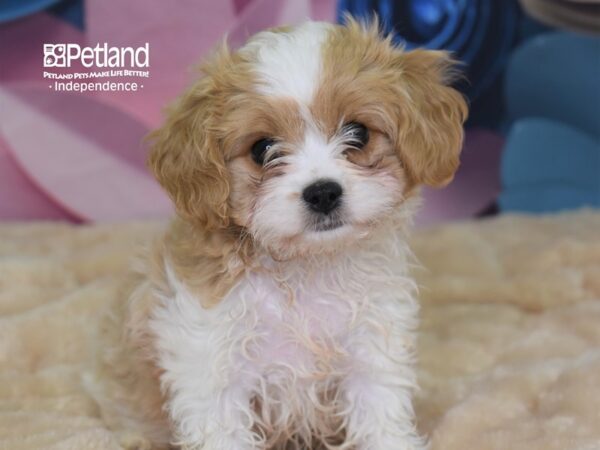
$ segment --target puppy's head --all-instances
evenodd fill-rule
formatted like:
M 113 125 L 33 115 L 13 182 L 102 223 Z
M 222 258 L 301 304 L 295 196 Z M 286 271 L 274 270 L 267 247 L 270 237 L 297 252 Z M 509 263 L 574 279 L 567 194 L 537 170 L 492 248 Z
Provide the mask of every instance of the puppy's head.
M 260 33 L 234 54 L 224 47 L 204 67 L 204 76 L 184 94 L 170 113 L 164 126 L 155 132 L 150 166 L 175 203 L 180 215 L 206 229 L 238 229 L 253 237 L 257 244 L 277 253 L 296 254 L 332 249 L 364 236 L 401 207 L 416 185 L 443 186 L 449 182 L 458 167 L 466 105 L 461 95 L 448 86 L 453 75 L 453 61 L 443 52 L 419 50 L 407 52 L 395 47 L 379 34 L 376 24 L 366 28 L 351 20 L 345 27 L 313 22 L 289 29 L 279 29 Z

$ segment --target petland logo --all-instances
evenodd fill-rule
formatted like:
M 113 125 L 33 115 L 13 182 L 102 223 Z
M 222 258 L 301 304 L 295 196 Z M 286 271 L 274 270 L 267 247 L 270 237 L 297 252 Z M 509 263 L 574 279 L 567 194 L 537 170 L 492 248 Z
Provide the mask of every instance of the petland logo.
M 100 68 L 149 68 L 149 43 L 134 49 L 131 47 L 109 47 L 107 43 L 102 44 L 98 43 L 93 47 L 82 47 L 78 44 L 72 43 L 60 43 L 58 44 L 44 44 L 43 48 L 44 52 L 44 59 L 43 63 L 45 68 L 69 68 L 74 61 L 79 61 L 81 65 L 87 68 L 93 67 Z
M 109 47 L 107 43 L 84 47 L 74 43 L 44 43 L 43 48 L 43 78 L 52 82 L 47 86 L 55 91 L 78 92 L 107 91 L 116 92 L 136 92 L 144 88 L 144 81 L 150 77 L 149 64 L 149 43 L 136 48 L 130 47 Z M 75 71 L 69 70 L 73 64 L 76 68 Z

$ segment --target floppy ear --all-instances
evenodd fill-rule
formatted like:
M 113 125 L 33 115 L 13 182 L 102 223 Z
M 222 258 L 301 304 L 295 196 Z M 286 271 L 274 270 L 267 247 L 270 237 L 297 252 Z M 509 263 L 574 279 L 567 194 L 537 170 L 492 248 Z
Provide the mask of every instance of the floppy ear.
M 463 124 L 466 119 L 468 110 L 463 96 L 449 85 L 455 77 L 454 62 L 445 51 L 416 50 L 399 54 L 398 64 L 402 74 L 404 97 L 408 104 L 404 106 L 400 125 L 399 148 L 400 156 L 414 182 L 435 186 L 444 186 L 451 181 L 459 165 L 459 155 L 462 147 L 463 135 Z
M 174 104 L 161 128 L 150 134 L 152 146 L 148 161 L 149 166 L 156 178 L 167 192 L 175 204 L 178 214 L 184 218 L 193 221 L 206 228 L 219 228 L 228 225 L 228 211 L 229 181 L 223 153 L 212 131 L 215 109 L 215 96 L 216 86 L 211 76 L 206 76 L 198 81 Z

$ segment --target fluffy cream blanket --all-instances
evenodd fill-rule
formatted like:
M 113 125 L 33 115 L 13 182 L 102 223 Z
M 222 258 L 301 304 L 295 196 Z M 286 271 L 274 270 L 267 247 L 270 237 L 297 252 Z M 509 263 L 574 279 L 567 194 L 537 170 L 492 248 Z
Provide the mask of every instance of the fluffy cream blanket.
M 451 225 L 416 233 L 412 245 L 424 268 L 416 270 L 423 302 L 419 357 L 420 390 L 416 403 L 420 429 L 430 436 L 433 450 L 600 450 L 600 213 L 583 212 L 539 218 L 507 216 L 492 220 Z M 78 227 L 54 224 L 0 225 L 0 449 L 118 449 L 117 441 L 101 420 L 98 406 L 84 388 L 83 377 L 93 364 L 100 345 L 99 326 L 103 312 L 118 300 L 134 247 L 158 232 L 159 224 L 98 225 Z

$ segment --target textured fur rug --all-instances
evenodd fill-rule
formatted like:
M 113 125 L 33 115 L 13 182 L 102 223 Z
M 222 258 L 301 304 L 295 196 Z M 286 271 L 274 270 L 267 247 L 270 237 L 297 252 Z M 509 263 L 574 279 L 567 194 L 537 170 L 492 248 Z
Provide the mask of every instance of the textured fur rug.
M 600 213 L 583 212 L 543 217 L 506 216 L 492 220 L 444 226 L 414 234 L 413 247 L 424 268 L 416 270 L 423 304 L 419 356 L 420 391 L 416 402 L 420 428 L 430 436 L 433 450 L 600 450 Z M 156 224 L 107 225 L 83 227 L 52 224 L 0 225 L 0 449 L 119 449 L 117 441 L 101 420 L 99 408 L 83 386 L 82 379 L 93 364 L 100 350 L 99 325 L 104 311 L 119 300 L 133 247 L 155 235 L 161 226 Z

